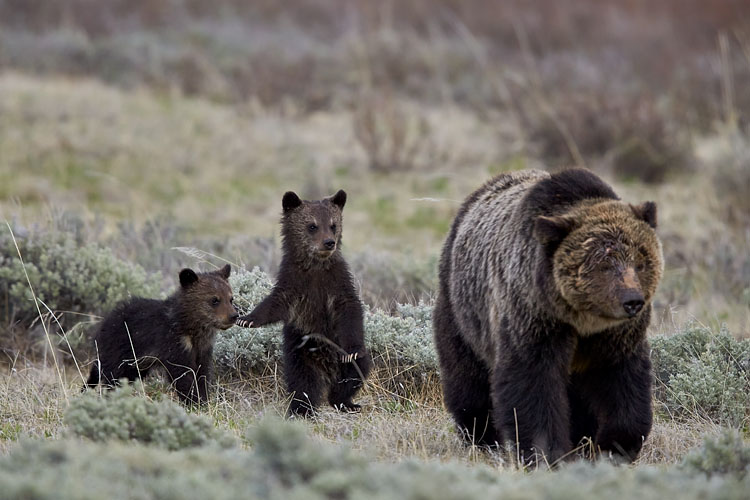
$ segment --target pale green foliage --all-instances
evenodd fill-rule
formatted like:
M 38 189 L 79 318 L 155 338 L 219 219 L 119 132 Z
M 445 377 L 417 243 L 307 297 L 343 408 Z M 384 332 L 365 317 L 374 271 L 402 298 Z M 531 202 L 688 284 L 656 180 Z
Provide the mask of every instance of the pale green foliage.
M 101 314 L 108 311 L 118 302 L 131 296 L 154 296 L 160 291 L 156 280 L 148 277 L 140 266 L 123 261 L 114 256 L 111 251 L 94 244 L 79 244 L 69 233 L 55 231 L 22 237 L 16 236 L 25 267 L 37 298 L 55 312 L 93 314 Z M 26 326 L 39 317 L 22 263 L 7 227 L 0 234 L 0 318 L 4 321 L 12 320 Z M 66 327 L 81 320 L 81 315 L 63 314 L 59 320 Z M 41 303 L 40 308 L 44 315 L 48 312 Z
M 709 475 L 734 473 L 739 477 L 750 477 L 750 445 L 744 443 L 739 431 L 726 429 L 716 438 L 707 438 L 700 449 L 695 450 L 684 458 L 683 467 L 688 470 L 704 472 Z
M 105 444 L 74 441 L 24 441 L 0 459 L 0 490 L 5 498 L 121 498 L 306 499 L 434 499 L 537 498 L 589 500 L 605 497 L 612 500 L 638 498 L 642 500 L 672 498 L 690 499 L 709 498 L 744 499 L 750 485 L 750 478 L 736 468 L 716 470 L 717 475 L 711 479 L 690 469 L 645 467 L 631 468 L 600 464 L 576 463 L 554 472 L 523 474 L 477 466 L 408 460 L 398 463 L 372 462 L 342 446 L 335 446 L 307 438 L 302 424 L 266 419 L 248 434 L 251 449 L 190 448 L 177 453 L 138 444 L 109 443 Z
M 257 328 L 241 328 L 236 326 L 218 334 L 214 351 L 216 363 L 219 369 L 241 372 L 261 373 L 266 367 L 279 361 L 280 357 L 281 323 Z M 256 267 L 249 272 L 235 270 L 229 279 L 234 295 L 235 305 L 241 315 L 248 313 L 269 294 L 273 287 L 273 283 L 267 274 Z
M 196 414 L 188 414 L 182 406 L 170 400 L 155 402 L 134 394 L 133 386 L 128 385 L 105 393 L 102 397 L 92 391 L 73 400 L 65 414 L 64 421 L 72 435 L 100 442 L 112 441 L 137 442 L 152 445 L 169 450 L 176 450 L 216 443 L 227 445 L 232 444 L 232 438 L 217 430 L 209 418 Z
M 727 425 L 740 426 L 750 417 L 750 340 L 737 340 L 723 327 L 718 333 L 698 324 L 688 324 L 683 331 L 671 336 L 657 336 L 651 340 L 654 369 L 656 378 L 655 389 L 657 398 L 671 416 L 686 417 L 699 415 Z
M 432 307 L 421 302 L 417 305 L 398 305 L 398 315 L 390 315 L 379 309 L 366 311 L 365 318 L 366 339 L 376 361 L 379 357 L 384 364 L 396 368 L 398 372 L 408 369 L 411 374 L 418 377 L 437 372 L 437 359 L 433 341 L 431 319 Z

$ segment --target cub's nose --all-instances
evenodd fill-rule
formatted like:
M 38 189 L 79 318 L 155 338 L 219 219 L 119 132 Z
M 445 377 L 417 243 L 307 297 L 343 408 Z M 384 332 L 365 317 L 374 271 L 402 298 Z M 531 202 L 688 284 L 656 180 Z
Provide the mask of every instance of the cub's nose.
M 323 244 L 327 250 L 332 250 L 335 246 L 335 240 L 331 239 L 328 239 L 323 242 Z
M 239 318 L 239 314 L 236 312 L 229 316 L 229 319 L 231 323 L 235 323 L 238 318 Z
M 639 313 L 643 307 L 645 303 L 644 299 L 641 293 L 636 291 L 630 291 L 625 294 L 622 300 L 622 305 L 624 310 L 629 317 L 633 317 Z

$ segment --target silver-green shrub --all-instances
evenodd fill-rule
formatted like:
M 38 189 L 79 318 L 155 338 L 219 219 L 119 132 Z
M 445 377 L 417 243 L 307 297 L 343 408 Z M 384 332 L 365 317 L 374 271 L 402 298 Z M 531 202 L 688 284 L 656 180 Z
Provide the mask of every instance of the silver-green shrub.
M 651 339 L 652 355 L 655 377 L 655 395 L 663 410 L 672 417 L 685 418 L 697 416 L 711 419 L 715 422 L 736 427 L 742 426 L 750 417 L 750 340 L 737 340 L 723 327 L 717 332 L 694 322 L 686 326 L 683 331 L 671 336 L 657 336 Z
M 750 474 L 739 475 L 736 469 L 717 470 L 712 478 L 683 467 L 615 467 L 605 463 L 594 465 L 582 462 L 562 467 L 558 471 L 523 474 L 493 469 L 486 466 L 406 460 L 395 464 L 371 461 L 343 446 L 336 446 L 308 438 L 300 423 L 265 419 L 247 435 L 250 449 L 206 447 L 190 448 L 176 452 L 139 444 L 85 442 L 80 440 L 46 441 L 22 441 L 0 459 L 0 490 L 4 499 L 129 498 L 232 499 L 236 498 L 307 500 L 340 499 L 466 500 L 494 498 L 537 498 L 591 500 L 605 497 L 611 500 L 678 498 L 688 500 L 707 498 L 746 499 L 750 486 Z
M 135 395 L 132 385 L 126 385 L 118 389 L 106 392 L 101 396 L 91 391 L 72 401 L 64 416 L 64 421 L 70 434 L 74 436 L 100 442 L 114 441 L 135 442 L 152 445 L 169 450 L 176 450 L 215 443 L 225 446 L 232 444 L 232 438 L 215 428 L 212 421 L 205 416 L 187 413 L 183 407 L 170 400 L 154 401 Z
M 110 310 L 116 303 L 133 295 L 154 296 L 160 292 L 159 281 L 149 277 L 140 266 L 123 261 L 114 256 L 110 250 L 94 244 L 80 244 L 67 232 L 45 232 L 16 237 L 23 264 L 7 226 L 0 228 L 0 320 L 5 322 L 12 321 L 28 327 L 39 315 L 27 279 L 27 273 L 37 298 L 55 312 L 61 312 L 60 323 L 66 329 L 90 315 L 100 315 Z M 40 303 L 41 314 L 47 314 L 47 309 Z
M 711 475 L 722 474 L 734 474 L 741 478 L 750 477 L 750 445 L 744 442 L 742 436 L 737 430 L 725 429 L 718 437 L 705 439 L 703 445 L 698 449 L 694 450 L 684 458 L 682 465 L 685 470 L 701 472 Z

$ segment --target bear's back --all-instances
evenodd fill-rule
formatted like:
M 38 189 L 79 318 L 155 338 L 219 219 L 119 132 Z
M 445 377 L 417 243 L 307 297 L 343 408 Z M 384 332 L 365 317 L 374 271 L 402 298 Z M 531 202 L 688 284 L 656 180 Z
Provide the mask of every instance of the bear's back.
M 124 348 L 135 349 L 138 353 L 140 346 L 154 344 L 154 339 L 167 337 L 170 333 L 169 307 L 166 301 L 136 297 L 120 304 L 113 309 L 102 321 L 96 336 L 97 349 L 110 349 L 120 353 Z

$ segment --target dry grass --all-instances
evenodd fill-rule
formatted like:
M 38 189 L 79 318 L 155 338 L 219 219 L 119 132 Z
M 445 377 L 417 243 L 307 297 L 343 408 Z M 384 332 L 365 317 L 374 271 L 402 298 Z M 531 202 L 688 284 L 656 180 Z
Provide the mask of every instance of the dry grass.
M 476 447 L 466 445 L 455 430 L 452 420 L 443 406 L 439 384 L 435 381 L 414 392 L 407 398 L 395 398 L 385 387 L 393 375 L 382 369 L 375 372 L 358 398 L 364 409 L 360 414 L 343 413 L 323 406 L 316 416 L 307 422 L 313 436 L 323 441 L 346 445 L 371 457 L 390 462 L 399 462 L 409 458 L 431 461 L 456 461 L 468 464 L 483 463 L 492 467 L 511 470 L 515 469 L 512 452 L 492 452 Z M 25 436 L 59 439 L 65 433 L 62 417 L 67 406 L 63 392 L 74 398 L 82 384 L 80 377 L 69 369 L 65 372 L 63 388 L 52 368 L 39 362 L 17 361 L 13 364 L 3 364 L 2 390 L 7 396 L 0 400 L 0 414 L 4 418 L 0 434 L 0 451 L 7 451 L 13 442 Z M 206 406 L 197 410 L 213 419 L 218 426 L 242 439 L 248 428 L 254 426 L 265 416 L 285 416 L 288 401 L 279 372 L 272 367 L 265 376 L 238 378 L 222 380 Z M 701 444 L 706 436 L 719 434 L 722 428 L 708 420 L 697 418 L 689 421 L 657 420 L 635 465 L 662 465 L 679 463 L 688 452 Z M 147 381 L 145 398 L 171 394 L 165 381 L 157 378 Z

